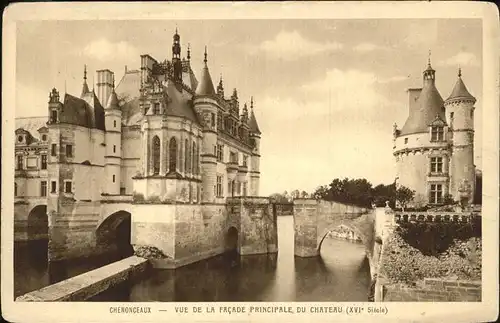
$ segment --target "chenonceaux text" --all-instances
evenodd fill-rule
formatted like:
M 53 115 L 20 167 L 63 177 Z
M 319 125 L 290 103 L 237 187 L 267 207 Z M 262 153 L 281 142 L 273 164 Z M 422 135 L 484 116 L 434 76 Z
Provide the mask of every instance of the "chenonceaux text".
M 123 313 L 124 314 L 132 314 L 147 313 L 151 313 L 151 308 L 149 307 L 129 306 L 113 306 L 115 307 L 110 307 L 110 313 L 115 314 Z

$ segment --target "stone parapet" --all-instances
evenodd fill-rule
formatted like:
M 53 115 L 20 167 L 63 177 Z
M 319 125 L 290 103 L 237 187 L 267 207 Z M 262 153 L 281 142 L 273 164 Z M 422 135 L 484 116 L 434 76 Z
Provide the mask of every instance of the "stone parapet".
M 144 272 L 148 266 L 148 259 L 133 256 L 110 264 L 60 282 L 26 294 L 16 298 L 16 301 L 25 301 L 30 302 L 37 301 L 41 302 L 54 301 L 84 301 L 120 283 L 136 277 Z

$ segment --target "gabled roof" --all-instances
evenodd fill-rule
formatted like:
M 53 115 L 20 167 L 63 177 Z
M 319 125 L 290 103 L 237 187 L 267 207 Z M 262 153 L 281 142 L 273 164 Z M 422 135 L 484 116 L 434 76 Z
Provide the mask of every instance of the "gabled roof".
M 45 116 L 41 117 L 36 117 L 16 118 L 15 121 L 16 132 L 18 129 L 22 129 L 30 133 L 31 137 L 32 137 L 37 140 L 40 139 L 40 134 L 38 130 L 46 126 L 46 125 L 48 118 Z
M 447 125 L 446 121 L 443 119 L 442 119 L 440 115 L 436 115 L 435 119 L 427 126 L 443 126 Z
M 117 94 L 122 112 L 122 120 L 125 125 L 131 125 L 136 123 L 142 119 L 142 113 L 140 109 L 139 100 L 141 81 L 140 70 L 132 70 L 130 71 L 126 71 L 115 90 Z
M 91 128 L 95 128 L 101 130 L 105 130 L 104 115 L 104 110 L 98 100 L 94 92 L 90 92 L 85 95 L 83 99 L 73 96 L 69 94 L 65 94 L 62 111 L 59 116 L 59 121 L 62 123 L 66 123 Z

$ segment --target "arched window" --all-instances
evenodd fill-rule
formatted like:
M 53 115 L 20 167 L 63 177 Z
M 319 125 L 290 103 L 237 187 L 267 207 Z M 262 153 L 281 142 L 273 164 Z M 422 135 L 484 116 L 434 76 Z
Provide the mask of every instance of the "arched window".
M 192 147 L 192 174 L 196 174 L 196 165 L 197 161 L 196 156 L 196 144 L 197 143 L 193 142 Z
M 190 165 L 190 149 L 189 144 L 187 138 L 185 141 L 185 172 L 186 174 L 191 170 Z
M 155 175 L 159 174 L 160 168 L 160 140 L 158 136 L 154 136 L 152 142 L 152 154 L 153 168 L 153 172 Z
M 175 136 L 170 139 L 169 146 L 169 172 L 174 172 L 176 171 L 177 163 L 177 144 Z
M 14 183 L 14 196 L 18 196 L 18 190 L 17 183 Z

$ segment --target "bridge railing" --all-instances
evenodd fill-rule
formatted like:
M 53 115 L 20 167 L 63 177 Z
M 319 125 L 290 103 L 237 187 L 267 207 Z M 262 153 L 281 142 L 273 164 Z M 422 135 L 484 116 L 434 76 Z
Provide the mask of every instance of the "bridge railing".
M 394 214 L 394 221 L 396 224 L 403 223 L 430 222 L 453 223 L 469 223 L 478 216 L 480 216 L 479 214 L 471 212 L 430 212 L 396 211 Z
M 132 203 L 133 201 L 133 195 L 101 195 L 101 202 L 104 203 Z

